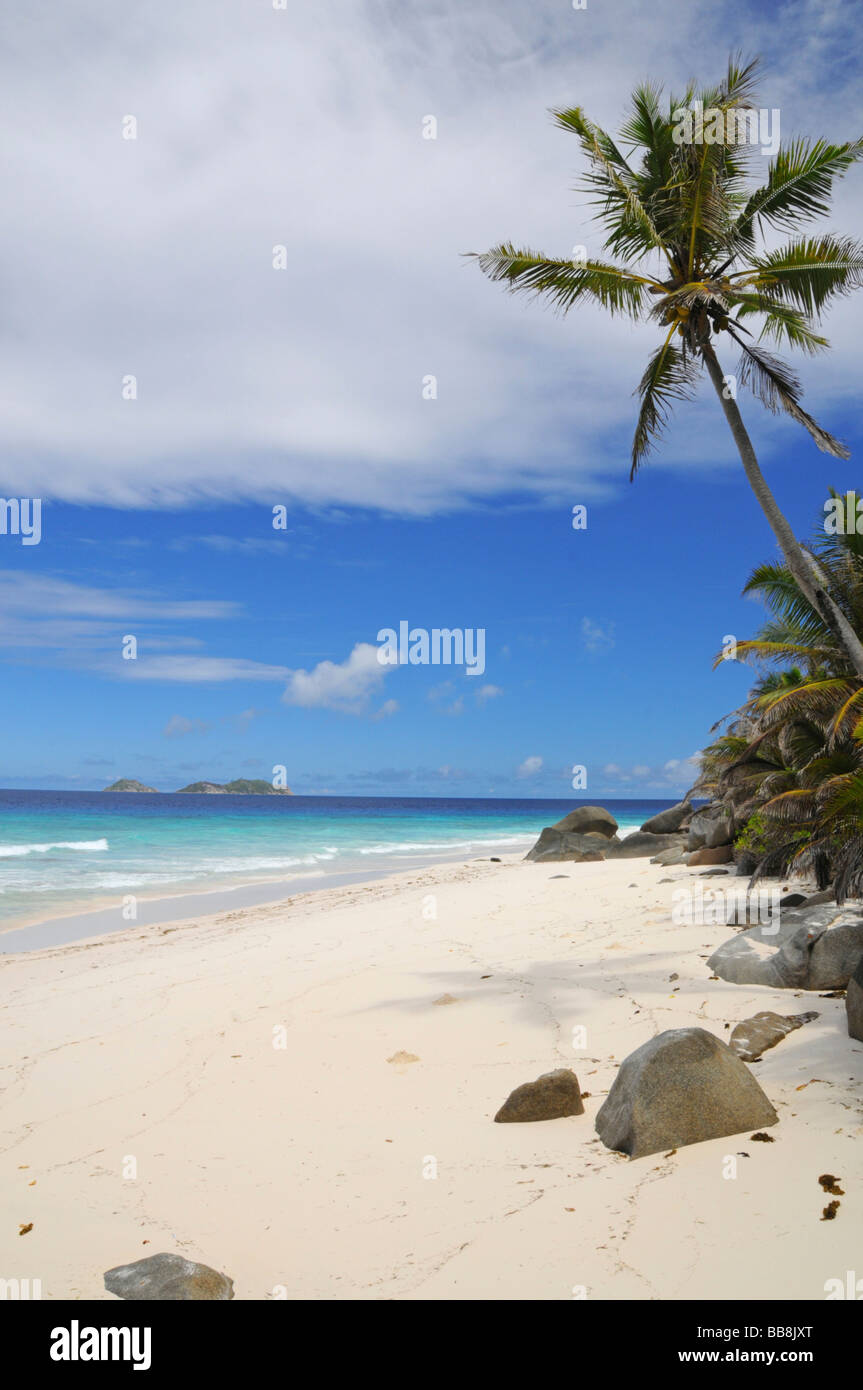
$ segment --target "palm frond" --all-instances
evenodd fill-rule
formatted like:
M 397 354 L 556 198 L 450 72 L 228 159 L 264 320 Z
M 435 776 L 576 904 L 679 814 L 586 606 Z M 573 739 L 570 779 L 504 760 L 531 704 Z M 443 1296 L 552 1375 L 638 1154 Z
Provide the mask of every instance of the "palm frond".
M 738 372 L 739 383 L 750 387 L 753 392 L 772 413 L 785 412 L 806 429 L 820 451 L 845 459 L 851 456 L 848 448 L 820 426 L 816 420 L 803 409 L 799 402 L 802 389 L 798 378 L 782 360 L 765 351 L 745 342 L 732 332 L 743 352 Z
M 732 277 L 732 281 L 739 279 L 742 287 L 751 286 L 767 294 L 772 300 L 781 299 L 790 303 L 807 315 L 817 315 L 833 297 L 849 294 L 863 285 L 863 245 L 853 238 L 827 234 L 820 237 L 801 238 L 761 256 L 752 258 L 750 267 Z
M 639 259 L 651 250 L 664 250 L 664 242 L 639 196 L 635 174 L 611 137 L 588 119 L 580 107 L 553 110 L 552 115 L 558 127 L 576 134 L 589 163 L 589 172 L 582 178 L 582 186 L 599 206 L 598 218 L 605 223 L 608 231 L 605 246 L 627 260 Z
M 735 248 L 750 248 L 754 243 L 756 226 L 762 233 L 766 227 L 782 230 L 792 230 L 801 222 L 825 215 L 829 211 L 833 182 L 863 155 L 863 140 L 835 145 L 822 140 L 798 139 L 779 150 L 769 167 L 767 183 L 751 195 L 735 226 L 732 241 Z
M 742 327 L 741 320 L 752 315 L 762 315 L 764 320 L 759 337 L 772 339 L 812 355 L 829 347 L 829 340 L 816 332 L 805 314 L 780 300 L 755 290 L 744 292 L 727 290 L 727 301 L 730 308 L 736 310 L 735 322 Z
M 665 341 L 652 355 L 637 389 L 641 402 L 632 448 L 630 480 L 634 478 L 639 467 L 667 426 L 674 401 L 692 399 L 700 373 L 696 359 L 680 351 L 671 341 L 673 326 Z
M 622 313 L 636 319 L 642 310 L 647 286 L 657 283 L 616 265 L 595 261 L 582 262 L 549 259 L 529 249 L 520 249 L 508 242 L 481 254 L 469 253 L 490 280 L 506 282 L 512 292 L 524 292 L 547 298 L 563 314 L 584 299 L 596 301 L 612 315 Z

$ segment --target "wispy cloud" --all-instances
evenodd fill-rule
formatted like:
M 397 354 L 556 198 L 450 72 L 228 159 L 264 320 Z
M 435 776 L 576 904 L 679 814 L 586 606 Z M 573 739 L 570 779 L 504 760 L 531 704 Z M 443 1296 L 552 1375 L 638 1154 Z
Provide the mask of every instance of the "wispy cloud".
M 611 649 L 615 646 L 614 632 L 615 624 L 610 623 L 603 627 L 588 617 L 583 617 L 580 626 L 583 644 L 587 651 L 594 653 Z
M 602 769 L 603 776 L 613 783 L 629 784 L 638 783 L 642 790 L 663 792 L 667 789 L 676 788 L 694 781 L 699 765 L 700 754 L 696 752 L 688 757 L 668 759 L 665 763 L 657 766 L 637 764 L 628 769 L 614 763 L 608 763 Z
M 283 681 L 292 674 L 289 668 L 240 658 L 188 655 L 146 656 L 133 661 L 119 661 L 113 664 L 103 662 L 101 668 L 104 674 L 135 680 L 176 682 L 183 683 L 220 683 L 236 681 Z
M 240 612 L 239 605 L 231 601 L 211 600 L 178 601 L 155 595 L 117 589 L 97 588 L 72 582 L 64 579 L 15 571 L 0 571 L 0 609 L 4 614 L 59 615 L 122 620 L 205 621 L 229 618 Z
M 210 729 L 210 725 L 199 719 L 189 719 L 183 716 L 174 714 L 169 720 L 162 731 L 163 735 L 168 738 L 183 736 L 194 733 L 205 733 Z
M 388 699 L 383 704 L 375 713 L 372 718 L 376 720 L 384 719 L 392 716 L 399 711 L 399 703 L 394 699 Z
M 536 776 L 542 770 L 543 764 L 543 758 L 537 755 L 533 755 L 526 758 L 519 766 L 516 773 L 517 777 L 522 778 L 530 778 Z

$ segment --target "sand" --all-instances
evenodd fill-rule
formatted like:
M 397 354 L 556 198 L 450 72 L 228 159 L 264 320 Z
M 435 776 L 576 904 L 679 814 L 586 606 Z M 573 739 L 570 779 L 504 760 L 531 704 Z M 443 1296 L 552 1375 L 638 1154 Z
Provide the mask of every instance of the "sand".
M 0 1277 L 40 1278 L 43 1299 L 105 1299 L 103 1271 L 158 1251 L 174 1251 L 228 1273 L 239 1299 L 825 1299 L 825 1283 L 861 1266 L 863 1045 L 847 1038 L 843 1000 L 725 983 L 710 977 L 704 960 L 733 930 L 723 924 L 675 925 L 671 894 L 683 884 L 720 881 L 638 860 L 537 866 L 514 858 L 449 864 L 167 926 L 158 924 L 0 960 L 3 992 Z M 821 1017 L 790 1035 L 751 1068 L 781 1116 L 767 1144 L 744 1134 L 634 1161 L 603 1148 L 593 1120 L 624 1056 L 661 1030 L 696 1024 L 726 1039 L 734 1024 L 762 1008 L 795 1014 L 812 1007 Z M 558 1067 L 574 1067 L 586 1097 L 584 1115 L 535 1124 L 493 1124 L 493 1116 L 513 1087 Z M 844 1190 L 834 1221 L 822 1221 L 821 1174 L 835 1174 Z

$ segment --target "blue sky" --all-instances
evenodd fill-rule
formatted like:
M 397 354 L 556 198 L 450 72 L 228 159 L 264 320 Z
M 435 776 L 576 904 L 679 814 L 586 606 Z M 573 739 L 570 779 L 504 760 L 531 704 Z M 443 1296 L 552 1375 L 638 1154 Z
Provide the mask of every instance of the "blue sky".
M 303 14 L 227 4 L 156 5 L 118 28 L 104 4 L 89 4 L 88 63 L 67 62 L 63 42 L 81 47 L 86 24 L 64 34 L 65 16 L 26 15 L 6 62 L 21 129 L 11 158 L 11 218 L 0 247 L 11 285 L 0 341 L 4 402 L 1 495 L 44 498 L 41 544 L 0 535 L 0 626 L 3 726 L 0 785 L 95 788 L 126 775 L 169 789 L 200 778 L 267 777 L 281 764 L 298 793 L 567 796 L 572 763 L 587 765 L 589 797 L 675 795 L 694 779 L 691 761 L 713 722 L 744 698 L 747 670 L 710 667 L 725 634 L 751 635 L 761 610 L 738 596 L 751 567 L 775 553 L 774 541 L 745 483 L 717 402 L 707 394 L 680 408 L 664 445 L 633 486 L 627 481 L 634 389 L 655 332 L 586 313 L 563 320 L 506 296 L 458 256 L 510 237 L 556 254 L 597 236 L 571 184 L 580 166 L 575 142 L 549 125 L 547 106 L 578 101 L 612 127 L 637 79 L 714 78 L 736 44 L 765 55 L 764 105 L 782 110 L 783 136 L 813 130 L 841 140 L 858 133 L 860 21 L 854 4 L 770 6 L 605 3 L 576 14 L 560 4 L 397 7 L 324 2 Z M 805 434 L 740 397 L 767 475 L 798 534 L 810 533 L 829 483 L 843 490 L 857 480 L 859 348 L 855 306 L 842 304 L 826 327 L 835 352 L 800 366 L 808 408 L 853 448 L 850 464 L 820 456 Z M 486 669 L 478 678 L 444 667 L 381 668 L 370 654 L 379 629 L 410 625 L 485 629 Z M 827 226 L 854 233 L 863 202 L 863 171 L 845 180 Z M 122 141 L 119 122 L 136 112 L 139 139 Z M 588 505 L 587 530 L 572 531 L 571 507 Z M 437 116 L 438 140 L 422 142 L 421 120 Z M 122 637 L 137 637 L 138 660 L 122 661 Z M 287 271 L 272 268 L 273 246 L 289 248 Z M 122 400 L 121 380 L 136 375 L 137 400 Z M 437 400 L 422 399 L 422 379 L 437 376 Z M 275 505 L 287 507 L 287 530 L 272 529 Z M 634 42 L 620 55 L 621 24 Z

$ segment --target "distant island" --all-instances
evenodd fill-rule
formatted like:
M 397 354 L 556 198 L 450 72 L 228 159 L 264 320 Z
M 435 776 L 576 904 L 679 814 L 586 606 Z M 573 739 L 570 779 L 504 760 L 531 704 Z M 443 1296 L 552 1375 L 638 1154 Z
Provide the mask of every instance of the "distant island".
M 140 793 L 156 793 L 157 789 L 146 785 L 134 779 L 128 779 L 122 778 L 117 781 L 103 790 L 109 792 Z
M 202 794 L 257 795 L 293 795 L 290 789 L 274 787 L 271 782 L 264 779 L 236 779 L 225 784 L 221 784 L 205 781 L 196 782 L 179 789 L 177 793 Z M 107 792 L 138 793 L 158 793 L 158 789 L 146 785 L 134 779 L 122 778 L 103 790 Z
M 293 795 L 288 787 L 280 788 L 274 787 L 271 782 L 264 779 L 236 779 L 225 784 L 220 784 L 204 781 L 193 783 L 177 790 L 183 793 L 210 794 L 246 794 L 269 795 Z

